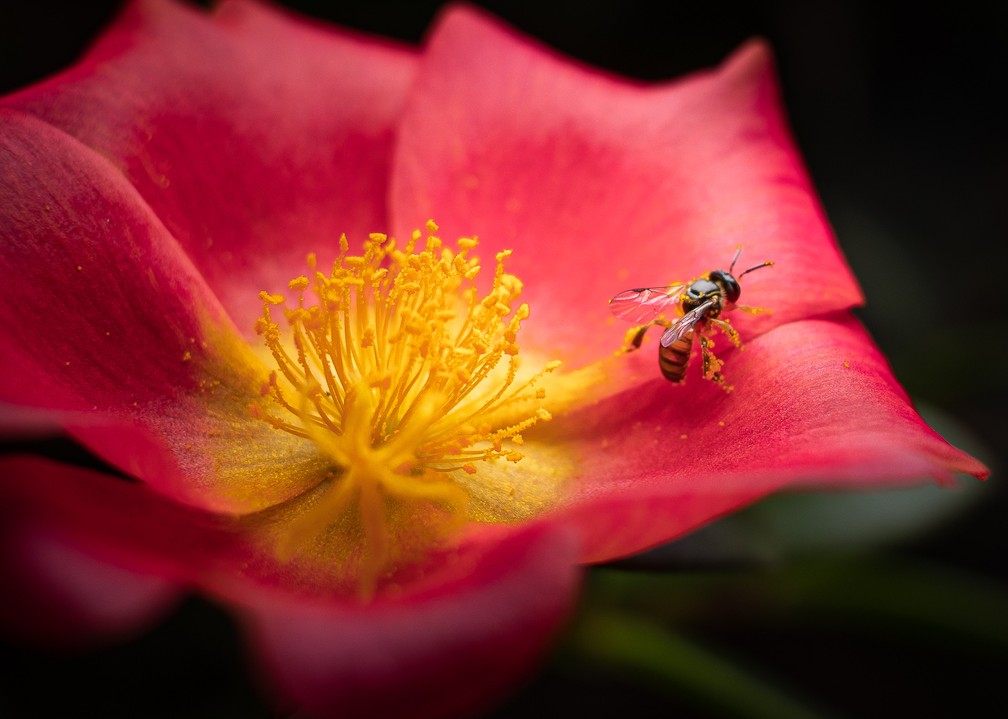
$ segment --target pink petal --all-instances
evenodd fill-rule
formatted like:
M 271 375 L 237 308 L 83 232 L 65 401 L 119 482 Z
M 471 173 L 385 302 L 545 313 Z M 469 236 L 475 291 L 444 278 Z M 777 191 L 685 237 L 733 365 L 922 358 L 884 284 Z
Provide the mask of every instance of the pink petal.
M 370 604 L 314 586 L 293 584 L 257 573 L 270 559 L 242 529 L 244 525 L 166 502 L 141 485 L 36 458 L 0 459 L 0 528 L 6 541 L 22 526 L 61 537 L 63 554 L 93 556 L 98 579 L 111 578 L 117 584 L 98 588 L 79 575 L 80 563 L 59 558 L 39 566 L 40 554 L 26 555 L 4 540 L 0 571 L 15 565 L 28 584 L 18 583 L 0 598 L 0 619 L 25 611 L 31 597 L 49 597 L 32 613 L 32 627 L 45 620 L 66 622 L 68 611 L 91 603 L 101 591 L 116 592 L 122 576 L 164 577 L 172 583 L 197 586 L 239 607 L 264 661 L 265 677 L 284 698 L 317 713 L 367 713 L 371 716 L 421 716 L 469 711 L 511 686 L 535 662 L 567 614 L 579 580 L 573 535 L 558 527 L 483 528 L 454 547 L 435 551 L 424 565 L 399 574 L 400 586 L 386 586 Z M 132 579 L 120 586 L 129 593 Z
M 783 487 L 801 484 L 848 487 L 920 482 L 930 477 L 945 481 L 955 471 L 983 477 L 989 472 L 982 464 L 946 443 L 918 417 L 884 359 L 861 326 L 845 314 L 830 320 L 812 320 L 786 324 L 758 337 L 741 352 L 725 353 L 725 373 L 736 389 L 730 394 L 698 376 L 695 366 L 682 387 L 667 382 L 658 375 L 654 340 L 628 360 L 640 374 L 649 373 L 654 379 L 569 417 L 557 418 L 537 441 L 568 441 L 579 453 L 583 470 L 570 505 L 557 515 L 571 518 L 586 537 L 584 561 L 599 561 L 629 554 L 681 535 L 707 521 Z
M 509 267 L 524 280 L 532 311 L 525 338 L 576 365 L 612 353 L 625 328 L 614 329 L 606 307 L 608 299 L 623 289 L 680 282 L 728 265 L 739 243 L 745 248 L 737 269 L 774 259 L 778 266 L 751 274 L 743 280 L 742 302 L 773 309 L 773 315 L 737 320 L 747 338 L 785 322 L 859 304 L 862 298 L 828 227 L 783 118 L 769 52 L 761 42 L 748 43 L 718 69 L 664 85 L 640 86 L 573 65 L 468 8 L 448 11 L 431 37 L 403 119 L 391 194 L 395 230 L 401 234 L 429 216 L 436 218 L 445 236 L 478 234 L 488 255 L 505 246 L 516 250 Z
M 4 172 L 0 179 L 0 278 L 10 312 L 0 332 L 4 349 L 0 401 L 55 411 L 59 422 L 107 460 L 184 502 L 232 511 L 252 511 L 293 496 L 317 481 L 320 462 L 311 443 L 293 440 L 248 416 L 248 401 L 257 391 L 256 362 L 233 349 L 242 345 L 221 306 L 179 246 L 125 179 L 103 158 L 43 121 L 8 110 L 0 110 L 0 155 Z
M 146 575 L 163 577 L 178 585 L 194 583 L 198 578 L 214 576 L 240 552 L 241 541 L 233 530 L 233 520 L 167 501 L 142 483 L 133 482 L 92 470 L 62 464 L 43 458 L 14 456 L 0 459 L 0 504 L 4 526 L 16 526 L 23 521 L 26 526 L 45 528 L 64 542 L 101 561 Z
M 368 606 L 310 604 L 284 601 L 250 610 L 247 617 L 266 662 L 266 678 L 277 685 L 282 696 L 318 716 L 426 717 L 467 715 L 515 684 L 532 666 L 568 612 L 579 574 L 574 569 L 575 549 L 568 535 L 551 530 L 531 529 L 497 541 L 461 547 L 454 561 L 433 566 L 423 588 L 406 592 L 400 599 L 381 599 Z
M 127 636 L 153 623 L 173 605 L 179 592 L 172 583 L 153 575 L 133 571 L 101 560 L 82 550 L 51 527 L 16 521 L 10 525 L 0 527 L 0 561 L 8 588 L 0 605 L 0 620 L 5 632 L 36 642 L 65 646 Z
M 222 533 L 214 532 L 207 516 L 164 501 L 143 485 L 38 458 L 6 457 L 0 460 L 0 571 L 10 580 L 0 602 L 0 619 L 7 630 L 48 643 L 65 644 L 129 633 L 157 618 L 177 596 L 178 589 L 234 544 Z
M 257 291 L 276 291 L 303 271 L 305 254 L 334 248 L 342 231 L 357 239 L 387 229 L 386 194 L 394 125 L 415 65 L 413 54 L 390 44 L 327 30 L 251 2 L 224 2 L 213 19 L 181 3 L 147 0 L 129 4 L 119 20 L 78 66 L 49 81 L 5 100 L 3 104 L 41 117 L 110 159 L 127 177 L 215 289 L 243 333 L 250 333 L 258 308 Z

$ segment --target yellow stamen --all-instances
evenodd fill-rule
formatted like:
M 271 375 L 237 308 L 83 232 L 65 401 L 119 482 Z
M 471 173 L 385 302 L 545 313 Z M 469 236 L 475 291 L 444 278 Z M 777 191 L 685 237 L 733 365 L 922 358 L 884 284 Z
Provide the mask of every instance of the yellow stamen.
M 521 461 L 522 433 L 551 416 L 539 403 L 545 396 L 540 380 L 560 364 L 554 361 L 521 380 L 518 333 L 529 312 L 529 305 L 517 303 L 523 284 L 503 268 L 510 251 L 498 252 L 491 289 L 482 296 L 473 282 L 481 267 L 470 253 L 477 245 L 477 238 L 462 238 L 454 248 L 443 246 L 431 221 L 421 250 L 418 230 L 402 248 L 383 234 L 371 234 L 361 256 L 350 255 L 347 238 L 340 238 L 340 253 L 329 274 L 318 270 L 315 255 L 308 256 L 309 273 L 289 281 L 294 301 L 265 291 L 260 293 L 264 312 L 255 327 L 278 366 L 261 388 L 262 400 L 250 406 L 250 414 L 282 431 L 311 439 L 342 473 L 337 472 L 325 494 L 293 524 L 278 553 L 288 557 L 327 528 L 355 501 L 365 540 L 359 570 L 363 594 L 369 594 L 385 569 L 394 537 L 387 523 L 386 499 L 428 502 L 443 509 L 459 524 L 466 519 L 468 495 L 457 477 L 478 474 L 478 462 Z M 275 315 L 281 308 L 289 331 L 283 332 Z

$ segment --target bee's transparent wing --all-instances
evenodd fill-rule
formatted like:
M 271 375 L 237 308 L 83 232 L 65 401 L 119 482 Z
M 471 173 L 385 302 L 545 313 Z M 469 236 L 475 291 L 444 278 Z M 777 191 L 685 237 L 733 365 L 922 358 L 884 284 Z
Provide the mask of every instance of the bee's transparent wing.
M 675 307 L 679 298 L 686 286 L 685 283 L 661 287 L 639 288 L 626 290 L 613 297 L 609 302 L 611 312 L 616 317 L 634 324 L 643 324 L 651 321 Z
M 662 335 L 660 339 L 660 343 L 662 347 L 667 347 L 680 339 L 688 333 L 705 315 L 709 308 L 715 304 L 715 300 L 709 300 L 684 315 L 672 324 Z

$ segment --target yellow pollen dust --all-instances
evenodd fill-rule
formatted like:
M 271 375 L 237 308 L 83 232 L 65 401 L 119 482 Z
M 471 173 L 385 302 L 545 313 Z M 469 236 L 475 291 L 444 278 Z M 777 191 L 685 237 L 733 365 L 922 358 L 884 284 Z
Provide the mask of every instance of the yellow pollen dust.
M 295 522 L 279 551 L 289 555 L 319 536 L 356 503 L 364 540 L 360 570 L 361 584 L 366 594 L 392 559 L 395 537 L 387 522 L 386 500 L 427 502 L 448 513 L 452 524 L 466 520 L 468 494 L 455 480 L 456 473 L 478 474 L 480 463 L 521 460 L 522 432 L 551 417 L 540 404 L 545 395 L 537 381 L 560 365 L 553 361 L 526 379 L 519 379 L 518 331 L 529 314 L 529 305 L 517 302 L 523 283 L 503 268 L 510 251 L 498 252 L 491 289 L 482 295 L 473 283 L 481 267 L 470 253 L 478 244 L 475 238 L 460 238 L 454 248 L 443 246 L 433 222 L 427 222 L 427 239 L 417 230 L 403 248 L 383 234 L 371 234 L 361 255 L 350 255 L 346 236 L 340 238 L 340 253 L 329 273 L 319 271 L 314 254 L 308 257 L 310 272 L 289 282 L 292 299 L 262 291 L 263 311 L 255 326 L 278 365 L 261 388 L 262 400 L 249 406 L 251 414 L 280 430 L 310 439 L 339 467 L 322 497 Z M 276 319 L 279 313 L 286 320 L 286 333 Z

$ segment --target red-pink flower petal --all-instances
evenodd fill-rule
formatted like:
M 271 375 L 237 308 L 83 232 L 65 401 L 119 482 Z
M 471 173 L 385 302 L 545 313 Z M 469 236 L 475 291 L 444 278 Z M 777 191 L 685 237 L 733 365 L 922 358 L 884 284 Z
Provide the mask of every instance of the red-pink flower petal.
M 129 481 L 93 470 L 58 463 L 48 459 L 15 456 L 0 459 L 0 495 L 5 525 L 43 528 L 96 560 L 145 575 L 162 577 L 177 585 L 209 584 L 228 573 L 235 574 L 236 559 L 248 559 L 247 543 L 234 528 L 234 520 L 166 500 L 143 483 Z
M 107 460 L 184 502 L 229 511 L 252 511 L 293 496 L 317 481 L 321 461 L 311 444 L 277 432 L 248 416 L 248 400 L 257 393 L 254 361 L 231 350 L 241 342 L 216 299 L 176 242 L 112 164 L 38 118 L 0 109 L 0 257 L 0 282 L 9 311 L 0 333 L 3 350 L 0 397 L 4 402 L 56 411 L 61 423 Z
M 742 350 L 725 354 L 725 372 L 735 389 L 730 394 L 699 377 L 695 366 L 682 387 L 667 382 L 658 375 L 654 341 L 628 360 L 637 374 L 654 377 L 643 385 L 550 424 L 537 441 L 568 441 L 580 450 L 583 472 L 570 506 L 560 513 L 571 516 L 586 538 L 584 561 L 599 561 L 629 554 L 672 538 L 780 488 L 805 484 L 846 487 L 917 482 L 930 478 L 945 480 L 957 471 L 983 477 L 989 472 L 981 463 L 949 445 L 920 419 L 877 348 L 857 321 L 842 313 L 828 320 L 811 320 L 786 324 L 760 336 Z
M 128 482 L 112 476 L 31 457 L 6 457 L 0 460 L 0 571 L 11 581 L 0 602 L 0 621 L 11 631 L 63 644 L 129 632 L 154 619 L 169 606 L 179 589 L 215 563 L 215 557 L 233 550 L 228 535 L 216 529 L 210 516 L 165 501 L 143 484 Z
M 507 246 L 516 250 L 509 267 L 523 279 L 533 312 L 524 339 L 577 364 L 610 354 L 622 333 L 613 330 L 606 306 L 608 299 L 624 288 L 670 284 L 728 265 L 738 244 L 744 246 L 740 269 L 773 259 L 778 266 L 751 274 L 743 280 L 742 302 L 773 309 L 773 315 L 738 320 L 745 337 L 789 321 L 859 304 L 862 298 L 831 234 L 783 119 L 767 47 L 760 43 L 748 43 L 719 69 L 665 85 L 641 87 L 572 65 L 464 7 L 447 13 L 431 37 L 403 120 L 391 195 L 395 230 L 401 234 L 429 215 L 437 219 L 446 236 L 479 234 L 485 253 Z
M 0 462 L 0 528 L 30 527 L 60 537 L 66 551 L 89 556 L 101 577 L 130 576 L 124 591 L 134 590 L 135 575 L 166 577 L 170 582 L 197 587 L 239 606 L 264 657 L 268 679 L 284 697 L 316 712 L 382 716 L 441 714 L 470 710 L 514 683 L 535 661 L 568 612 L 580 576 L 575 567 L 577 549 L 570 531 L 555 527 L 490 528 L 473 533 L 458 546 L 436 551 L 427 566 L 416 568 L 395 591 L 386 586 L 370 604 L 361 604 L 357 598 L 324 593 L 324 588 L 284 584 L 281 573 L 269 577 L 256 568 L 271 561 L 237 523 L 166 502 L 145 487 L 89 471 L 32 458 L 8 458 Z M 0 617 L 9 618 L 26 607 L 19 599 L 58 586 L 60 595 L 39 608 L 38 618 L 77 616 L 68 611 L 95 599 L 95 587 L 77 575 L 79 562 L 49 562 L 45 572 L 27 562 L 38 558 L 6 553 L 1 568 L 9 575 L 11 566 L 26 567 L 27 585 L 0 600 Z
M 272 607 L 260 607 L 248 613 L 251 627 L 266 658 L 267 679 L 277 684 L 283 696 L 319 716 L 426 717 L 466 715 L 512 686 L 533 665 L 568 612 L 579 574 L 573 567 L 577 552 L 569 534 L 539 527 L 514 532 L 495 541 L 460 547 L 454 561 L 436 564 L 424 582 L 426 589 L 410 592 L 400 600 L 379 600 L 368 607 L 283 601 Z
M 243 333 L 249 333 L 258 314 L 257 290 L 279 291 L 302 270 L 307 252 L 334 249 L 342 231 L 356 239 L 387 228 L 385 201 L 394 125 L 416 62 L 411 52 L 386 43 L 324 29 L 249 2 L 226 2 L 212 19 L 197 9 L 164 0 L 145 0 L 129 4 L 119 20 L 78 66 L 51 80 L 3 100 L 3 104 L 41 117 L 110 159 L 122 171 L 207 278 Z
M 0 525 L 0 565 L 4 573 L 6 588 L 0 606 L 0 620 L 5 632 L 56 646 L 70 646 L 132 634 L 153 622 L 174 604 L 179 592 L 174 584 L 157 576 L 133 571 L 98 559 L 72 543 L 55 528 L 10 516 L 8 506 Z

